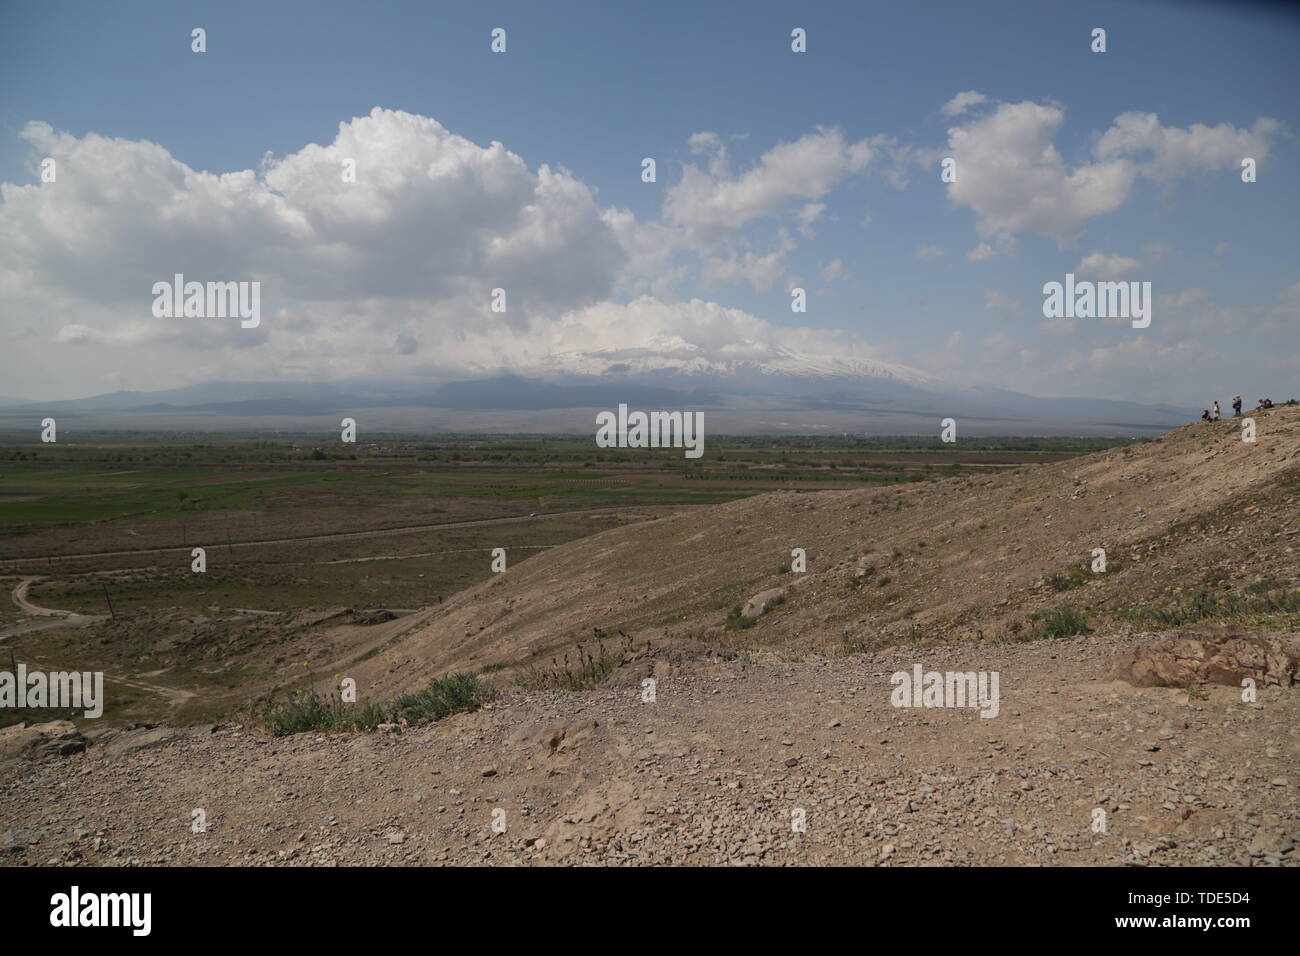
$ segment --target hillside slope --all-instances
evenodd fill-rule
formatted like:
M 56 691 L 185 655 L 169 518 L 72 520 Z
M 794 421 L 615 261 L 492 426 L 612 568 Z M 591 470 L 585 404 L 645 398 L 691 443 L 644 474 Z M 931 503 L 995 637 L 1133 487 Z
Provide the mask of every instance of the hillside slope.
M 414 618 L 376 654 L 348 668 L 370 692 L 382 696 L 411 689 L 444 671 L 546 662 L 594 633 L 624 631 L 639 640 L 699 639 L 732 650 L 802 654 L 841 646 L 882 647 L 895 643 L 1016 638 L 1034 626 L 1029 615 L 1064 601 L 1092 617 L 1107 617 L 1140 605 L 1174 605 L 1202 588 L 1219 595 L 1295 581 L 1300 558 L 1300 407 L 1283 407 L 1255 413 L 1257 441 L 1242 442 L 1239 422 L 1193 423 L 1140 445 L 999 475 L 961 476 L 923 484 L 840 491 L 763 495 L 604 532 L 511 564 L 506 572 Z M 751 598 L 776 589 L 782 594 L 750 628 L 727 627 L 728 614 Z M 794 548 L 807 550 L 807 573 L 788 572 Z M 1107 551 L 1107 573 L 1089 570 L 1096 547 Z

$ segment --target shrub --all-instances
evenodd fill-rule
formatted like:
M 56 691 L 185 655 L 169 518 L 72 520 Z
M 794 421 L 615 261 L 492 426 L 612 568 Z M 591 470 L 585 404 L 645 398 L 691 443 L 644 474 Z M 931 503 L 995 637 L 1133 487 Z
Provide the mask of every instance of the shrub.
M 754 626 L 757 622 L 757 618 L 745 617 L 741 605 L 736 605 L 729 613 L 724 626 L 729 629 L 747 629 Z
M 1084 573 L 1078 570 L 1074 570 L 1065 574 L 1053 574 L 1046 578 L 1046 582 L 1054 591 L 1062 592 L 1082 585 L 1086 579 Z
M 832 648 L 829 656 L 835 657 L 856 655 L 870 653 L 872 649 L 870 642 L 864 636 L 845 634 L 838 645 Z
M 1083 615 L 1076 611 L 1067 604 L 1063 603 L 1048 611 L 1038 611 L 1030 617 L 1040 623 L 1035 636 L 1043 638 L 1063 638 L 1091 632 Z
M 263 717 L 264 726 L 277 736 L 316 730 L 342 732 L 374 731 L 380 724 L 404 722 L 411 725 L 436 721 L 455 713 L 477 710 L 490 696 L 489 690 L 473 674 L 454 674 L 433 680 L 425 690 L 402 696 L 391 702 L 368 704 L 344 703 L 336 691 L 327 696 L 313 690 L 296 691 L 280 702 L 269 707 Z
M 484 688 L 477 676 L 465 672 L 436 679 L 423 691 L 398 697 L 392 704 L 393 723 L 404 719 L 411 724 L 435 722 L 455 713 L 476 711 L 484 700 Z

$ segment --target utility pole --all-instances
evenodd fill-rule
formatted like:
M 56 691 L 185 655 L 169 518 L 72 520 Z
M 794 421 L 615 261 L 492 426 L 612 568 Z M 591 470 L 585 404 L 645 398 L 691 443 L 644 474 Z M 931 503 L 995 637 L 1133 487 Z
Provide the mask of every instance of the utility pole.
M 111 603 L 111 599 L 108 593 L 106 583 L 101 582 L 105 598 L 109 608 L 111 617 L 115 622 L 115 612 Z

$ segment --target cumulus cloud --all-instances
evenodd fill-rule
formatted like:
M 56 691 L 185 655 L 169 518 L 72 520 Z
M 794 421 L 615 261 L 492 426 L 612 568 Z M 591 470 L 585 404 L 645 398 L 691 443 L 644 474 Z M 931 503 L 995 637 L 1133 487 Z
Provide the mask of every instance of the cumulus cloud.
M 1080 329 L 1080 320 L 1076 318 L 1059 317 L 1045 320 L 1038 324 L 1040 329 L 1065 335 L 1075 335 Z
M 1063 109 L 1024 101 L 1016 104 L 1001 104 L 992 114 L 949 130 L 949 149 L 957 164 L 956 181 L 947 185 L 949 199 L 977 213 L 977 229 L 985 247 L 975 259 L 991 259 L 1012 235 L 1032 231 L 1064 242 L 1076 237 L 1091 218 L 1116 210 L 1127 198 L 1137 171 L 1132 163 L 1124 159 L 1079 165 L 1071 169 L 1052 143 L 1064 120 Z
M 1129 157 L 1138 161 L 1141 173 L 1154 181 L 1167 184 L 1180 177 L 1195 173 L 1239 169 L 1242 158 L 1250 157 L 1262 164 L 1269 154 L 1271 141 L 1280 133 L 1281 125 L 1276 119 L 1259 117 L 1250 128 L 1239 128 L 1225 122 L 1212 127 L 1198 123 L 1186 128 L 1161 126 L 1156 113 L 1129 112 L 1120 115 L 1109 129 L 1097 139 L 1092 152 L 1101 160 Z
M 715 134 L 694 134 L 690 144 L 699 150 L 714 152 L 707 171 L 689 163 L 684 168 L 681 180 L 667 191 L 662 214 L 665 221 L 685 230 L 692 240 L 706 246 L 714 244 L 757 219 L 777 215 L 791 202 L 805 203 L 800 215 L 807 217 L 811 209 L 820 215 L 815 203 L 848 176 L 865 169 L 874 152 L 869 141 L 847 142 L 840 130 L 821 128 L 794 141 L 781 143 L 763 154 L 755 166 L 737 175 L 731 171 L 725 150 Z
M 58 348 L 88 352 L 87 346 L 140 350 L 155 347 L 192 356 L 175 370 L 201 368 L 223 349 L 246 350 L 269 340 L 266 369 L 274 375 L 278 358 L 296 350 L 289 337 L 308 334 L 327 356 L 337 339 L 363 342 L 372 331 L 384 354 L 414 355 L 428 338 L 418 327 L 398 328 L 412 314 L 457 328 L 481 323 L 498 329 L 608 298 L 624 280 L 630 254 L 668 245 L 661 236 L 597 205 L 590 189 L 566 170 L 543 165 L 534 170 L 499 142 L 480 147 L 424 116 L 377 108 L 368 115 L 340 124 L 333 142 L 264 161 L 262 168 L 218 175 L 191 169 L 156 143 L 61 133 L 41 122 L 30 123 L 21 134 L 41 155 L 56 159 L 59 175 L 54 183 L 0 185 L 0 310 L 11 341 L 28 332 Z M 260 281 L 263 322 L 254 330 L 221 319 L 157 320 L 151 315 L 152 285 L 180 273 L 189 281 Z M 493 288 L 506 289 L 508 310 L 503 317 L 486 308 Z M 344 169 L 355 165 L 355 182 L 345 181 Z
M 539 308 L 566 307 L 608 296 L 626 257 L 587 187 L 566 171 L 542 165 L 535 173 L 499 142 L 482 147 L 452 133 L 430 118 L 377 108 L 369 115 L 341 124 L 334 142 L 268 161 L 263 170 L 215 175 L 190 169 L 158 145 L 89 135 L 78 139 L 33 122 L 22 136 L 60 164 L 57 184 L 5 186 L 0 221 L 5 280 L 54 287 L 97 302 L 136 303 L 147 309 L 150 284 L 178 272 L 200 281 L 261 280 L 264 296 L 301 301 L 349 296 L 484 297 L 493 286 L 507 288 L 517 303 Z M 356 182 L 343 181 L 344 160 L 355 161 Z
M 533 169 L 501 143 L 475 144 L 426 117 L 377 108 L 340 126 L 334 141 L 265 160 L 260 168 L 219 175 L 191 169 L 158 144 L 61 133 L 42 123 L 30 124 L 22 134 L 35 149 L 60 163 L 57 183 L 0 186 L 0 308 L 11 361 L 24 367 L 56 366 L 64 379 L 108 387 L 158 388 L 214 380 L 288 378 L 412 378 L 554 368 L 557 356 L 666 348 L 693 361 L 781 355 L 786 348 L 838 356 L 870 353 L 860 341 L 840 333 L 780 327 L 712 302 L 667 302 L 668 287 L 683 274 L 674 257 L 700 235 L 730 228 L 797 202 L 795 222 L 809 231 L 828 207 L 817 199 L 867 163 L 871 150 L 827 129 L 772 149 L 747 173 L 731 175 L 721 137 L 705 133 L 692 138 L 692 148 L 713 155 L 708 171 L 686 176 L 667 204 L 677 219 L 640 223 L 628 210 L 599 207 L 590 189 L 569 171 L 544 165 Z M 221 319 L 156 319 L 151 312 L 153 284 L 179 273 L 191 281 L 260 281 L 263 319 L 255 330 Z M 704 281 L 769 289 L 783 279 L 783 256 L 795 246 L 783 228 L 774 247 L 759 251 L 730 236 L 700 263 Z M 507 290 L 508 313 L 491 313 L 488 298 L 497 286 Z M 707 186 L 696 216 L 679 205 L 698 186 Z M 828 280 L 845 275 L 838 260 L 822 270 Z M 625 305 L 611 301 L 616 293 L 636 296 Z M 355 183 L 342 173 L 355 166 Z
M 1186 128 L 1161 126 L 1156 114 L 1131 112 L 1119 115 L 1110 128 L 1095 137 L 1091 160 L 1069 164 L 1053 144 L 1066 116 L 1062 107 L 1027 102 L 999 104 L 992 113 L 948 129 L 948 153 L 957 161 L 957 180 L 947 185 L 949 199 L 976 212 L 980 243 L 968 256 L 978 262 L 1006 255 L 1007 240 L 1019 233 L 1035 233 L 1065 244 L 1077 239 L 1091 220 L 1117 210 L 1128 200 L 1138 175 L 1167 186 L 1190 173 L 1235 170 L 1246 155 L 1261 160 L 1268 156 L 1271 141 L 1281 133 L 1281 123 L 1268 117 L 1258 118 L 1248 130 L 1224 123 L 1211 127 L 1198 123 Z M 953 98 L 953 115 L 958 115 L 973 103 L 970 91 Z

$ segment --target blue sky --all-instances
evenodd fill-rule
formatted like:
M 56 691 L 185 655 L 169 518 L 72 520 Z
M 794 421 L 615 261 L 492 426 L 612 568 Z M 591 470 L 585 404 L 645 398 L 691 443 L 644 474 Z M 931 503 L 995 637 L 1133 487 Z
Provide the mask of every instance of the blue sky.
M 0 208 L 0 239 L 25 250 L 0 281 L 0 310 L 10 345 L 2 392 L 45 398 L 227 378 L 265 378 L 290 365 L 310 379 L 376 375 L 396 340 L 410 376 L 445 374 L 454 358 L 472 367 L 534 367 L 539 358 L 477 344 L 458 356 L 454 313 L 474 301 L 472 276 L 458 274 L 430 289 L 406 288 L 388 305 L 311 285 L 301 264 L 274 266 L 288 235 L 326 246 L 351 241 L 345 225 L 274 234 L 279 225 L 246 224 L 235 200 L 213 200 L 230 215 L 207 233 L 173 229 L 173 187 L 125 204 L 107 181 L 72 198 L 37 200 L 39 160 L 90 136 L 157 144 L 190 170 L 233 174 L 334 142 L 340 124 L 381 109 L 427 118 L 482 149 L 497 140 L 535 175 L 544 163 L 586 187 L 596 210 L 626 210 L 636 222 L 619 234 L 626 253 L 597 276 L 591 253 L 611 238 L 564 231 L 580 280 L 548 283 L 497 334 L 523 338 L 577 310 L 580 328 L 637 327 L 599 311 L 653 297 L 656 304 L 698 300 L 751 315 L 764 325 L 736 327 L 759 344 L 843 349 L 965 383 L 1011 386 L 1035 393 L 1196 402 L 1224 391 L 1300 392 L 1300 253 L 1296 167 L 1298 19 L 1269 6 L 1200 3 L 474 3 L 3 3 L 0 7 L 0 181 L 11 185 Z M 190 267 L 239 261 L 207 247 L 266 248 L 220 280 L 259 276 L 282 323 L 266 322 L 253 340 L 228 329 L 193 341 L 151 340 L 138 324 L 150 301 L 124 298 L 107 276 L 139 269 L 142 283 L 172 274 L 164 250 L 191 249 Z M 1151 330 L 1118 323 L 1045 327 L 1041 288 L 1092 257 L 1097 278 L 1150 280 L 1157 303 Z M 1089 169 L 1125 180 L 1108 188 L 1061 184 L 1029 155 L 1023 196 L 998 171 L 1002 135 L 1012 144 L 1043 137 L 1065 177 Z M 939 181 L 938 158 L 954 153 L 950 130 L 969 125 L 969 167 L 985 170 L 959 193 Z M 839 155 L 821 188 L 798 162 L 776 163 L 772 150 L 798 142 Z M 49 223 L 57 216 L 95 221 L 103 262 Z M 410 228 L 409 245 L 458 242 L 442 222 L 429 235 L 396 216 L 390 234 Z M 1240 147 L 1261 151 L 1258 182 L 1244 185 L 1230 159 Z M 1124 113 L 1158 117 L 1109 134 L 1114 148 L 1098 153 L 1098 142 Z M 308 312 L 321 324 L 318 356 L 299 349 Z M 1066 195 L 1081 205 L 1074 213 L 1026 211 Z M 789 285 L 809 289 L 808 313 L 790 313 Z M 663 335 L 684 336 L 694 318 L 664 319 Z M 507 53 L 488 52 L 491 28 L 508 30 Z M 30 122 L 47 123 L 58 142 L 22 135 Z M 641 182 L 641 157 L 656 157 L 659 182 Z M 791 28 L 807 29 L 808 53 L 790 52 Z M 190 29 L 207 30 L 207 53 L 190 52 Z M 944 108 L 966 90 L 984 97 L 968 109 Z M 1107 53 L 1089 51 L 1092 28 L 1107 29 Z M 716 200 L 718 217 L 705 223 L 692 211 Z M 457 224 L 478 230 L 473 211 L 457 211 Z M 697 172 L 697 190 L 681 190 L 684 169 Z M 782 331 L 797 327 L 828 333 L 793 339 Z M 870 160 L 843 157 L 861 143 Z M 565 272 L 561 259 L 533 269 Z M 433 248 L 432 269 L 449 257 Z

